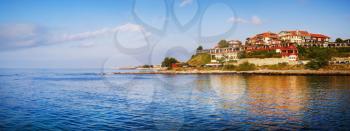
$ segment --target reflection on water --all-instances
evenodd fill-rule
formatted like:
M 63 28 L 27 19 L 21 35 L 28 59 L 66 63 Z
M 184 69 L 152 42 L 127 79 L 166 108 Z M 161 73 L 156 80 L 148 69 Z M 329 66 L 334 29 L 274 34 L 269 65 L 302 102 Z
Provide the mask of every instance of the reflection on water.
M 344 76 L 275 76 L 253 75 L 121 75 L 99 76 L 97 71 L 55 70 L 0 70 L 0 130 L 15 129 L 40 130 L 54 129 L 71 130 L 94 130 L 98 129 L 113 130 L 186 130 L 233 130 L 278 129 L 293 130 L 300 129 L 323 130 L 350 130 L 350 77 Z
M 262 76 L 251 76 L 247 78 L 247 96 L 250 100 L 249 102 L 250 108 L 249 110 L 253 113 L 257 115 L 283 115 L 286 113 L 295 113 L 301 111 L 307 103 L 306 104 L 308 98 L 306 89 L 307 85 L 306 77 L 288 76 L 283 77 L 275 76 L 266 77 Z
M 202 97 L 202 99 L 208 99 L 208 101 L 201 101 L 209 105 L 217 105 L 216 109 L 220 109 L 220 108 L 231 111 L 231 117 L 234 117 L 236 110 L 247 112 L 245 119 L 254 126 L 259 126 L 270 129 L 291 129 L 310 129 L 329 128 L 329 118 L 339 122 L 337 124 L 348 127 L 349 118 L 349 111 L 344 111 L 350 107 L 350 77 L 334 76 L 286 76 L 242 75 L 212 75 L 199 78 L 196 82 L 196 89 L 203 93 L 210 92 L 214 92 L 214 95 L 208 97 Z M 338 121 L 339 117 L 344 119 L 340 122 Z M 241 116 L 243 112 L 238 112 Z

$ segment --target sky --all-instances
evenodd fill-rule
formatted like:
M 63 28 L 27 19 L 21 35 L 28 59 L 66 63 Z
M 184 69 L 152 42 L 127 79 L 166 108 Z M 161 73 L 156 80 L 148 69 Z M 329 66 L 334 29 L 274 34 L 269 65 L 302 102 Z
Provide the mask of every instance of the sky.
M 109 68 L 148 64 L 159 64 L 164 57 L 171 56 L 183 61 L 189 59 L 199 45 L 209 48 L 214 46 L 220 39 L 244 41 L 248 37 L 264 32 L 269 31 L 277 33 L 282 30 L 306 30 L 313 33 L 321 33 L 329 36 L 334 40 L 339 37 L 345 39 L 350 39 L 350 13 L 348 7 L 350 1 L 344 0 L 223 0 L 93 0 L 0 0 L 0 68 Z

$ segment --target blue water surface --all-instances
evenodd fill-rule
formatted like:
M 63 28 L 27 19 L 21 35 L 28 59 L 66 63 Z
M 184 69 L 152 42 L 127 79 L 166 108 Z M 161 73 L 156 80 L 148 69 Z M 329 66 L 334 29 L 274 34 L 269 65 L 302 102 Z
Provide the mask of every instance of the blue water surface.
M 104 75 L 97 69 L 0 69 L 0 130 L 350 130 L 350 77 L 346 76 L 278 76 L 256 75 L 149 75 L 113 75 L 108 73 Z M 106 72 L 113 72 L 112 69 Z

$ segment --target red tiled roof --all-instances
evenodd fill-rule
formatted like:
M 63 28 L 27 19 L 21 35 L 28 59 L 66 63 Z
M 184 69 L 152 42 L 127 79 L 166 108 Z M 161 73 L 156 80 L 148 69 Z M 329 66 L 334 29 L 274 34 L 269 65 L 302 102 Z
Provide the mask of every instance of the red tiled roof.
M 321 34 L 311 34 L 311 37 L 322 38 L 329 38 L 331 37 Z
M 266 32 L 259 34 L 256 36 L 269 37 L 278 37 L 278 35 L 274 33 L 269 32 Z
M 306 31 L 285 31 L 289 33 L 290 33 L 291 36 L 310 36 L 310 33 Z
M 278 34 L 277 34 L 270 32 L 263 32 L 265 33 L 258 34 L 249 38 L 251 40 L 255 40 L 259 39 L 263 37 L 263 38 L 266 37 L 274 38 L 278 38 Z
M 327 36 L 322 34 L 316 34 L 310 33 L 306 31 L 285 31 L 289 33 L 288 35 L 293 36 L 309 36 L 319 38 L 331 38 Z
M 296 46 L 292 45 L 291 45 L 287 47 L 277 47 L 277 49 L 286 50 L 298 50 Z

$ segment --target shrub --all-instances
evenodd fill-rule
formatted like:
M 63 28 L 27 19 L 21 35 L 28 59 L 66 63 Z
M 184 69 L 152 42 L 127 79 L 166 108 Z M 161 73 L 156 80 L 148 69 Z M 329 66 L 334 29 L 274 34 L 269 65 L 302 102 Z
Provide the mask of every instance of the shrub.
M 349 57 L 350 55 L 350 48 L 348 47 L 339 47 L 341 48 L 336 48 L 338 58 L 339 57 Z
M 326 64 L 329 62 L 326 61 L 322 61 L 322 62 L 314 60 L 312 60 L 304 66 L 306 67 L 304 68 L 315 70 L 319 69 L 329 64 Z
M 199 50 L 203 50 L 203 48 L 204 47 L 200 46 L 196 49 Z
M 297 46 L 298 52 L 299 57 L 298 55 L 299 59 L 305 59 L 306 53 L 307 53 L 307 49 L 303 47 L 300 45 Z
M 170 57 L 166 57 L 163 61 L 161 65 L 163 66 L 161 67 L 168 67 L 166 68 L 171 69 L 172 68 L 172 64 L 177 63 L 179 63 L 177 62 L 179 61 L 174 58 Z
M 279 53 L 275 53 L 277 52 L 270 50 L 272 51 L 258 51 L 248 52 L 244 52 L 238 56 L 240 56 L 240 58 L 281 58 L 281 55 Z
M 315 48 L 310 48 L 307 50 L 306 57 L 310 59 L 310 62 L 304 66 L 308 69 L 319 69 L 323 67 L 328 65 L 328 61 L 334 56 L 337 56 L 338 53 L 336 49 L 329 48 L 325 48 L 313 47 Z
M 141 67 L 146 68 L 153 68 L 153 65 L 144 65 Z
M 267 65 L 265 66 L 267 69 L 278 70 L 288 69 L 289 67 L 288 63 L 284 62 L 285 63 L 280 63 L 273 65 Z
M 237 63 L 239 61 L 235 60 L 229 60 L 228 63 Z
M 248 62 L 244 62 L 244 63 L 238 65 L 237 69 L 235 70 L 240 71 L 244 71 L 255 70 L 256 68 L 255 64 L 252 64 Z
M 299 46 L 298 45 L 299 58 L 301 59 L 310 60 L 310 62 L 304 66 L 306 67 L 304 68 L 311 69 L 319 69 L 323 67 L 328 65 L 328 62 L 332 57 L 346 55 L 346 53 L 350 51 L 350 49 L 344 48 L 335 49 L 333 48 L 326 48 L 314 47 L 306 48 Z
M 225 40 L 221 40 L 218 44 L 219 48 L 227 48 L 229 45 L 229 43 Z
M 224 65 L 223 68 L 223 70 L 235 70 L 236 68 L 236 66 L 234 65 Z
M 344 41 L 340 38 L 338 38 L 334 41 L 337 43 L 343 43 Z

